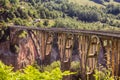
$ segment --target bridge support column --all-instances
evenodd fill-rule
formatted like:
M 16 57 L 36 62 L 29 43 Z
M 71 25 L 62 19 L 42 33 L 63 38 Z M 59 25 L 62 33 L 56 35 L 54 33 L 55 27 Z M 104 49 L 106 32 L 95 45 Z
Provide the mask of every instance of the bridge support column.
M 73 48 L 73 35 L 69 34 L 58 34 L 58 43 L 60 55 L 61 67 L 62 71 L 69 70 L 70 70 L 71 60 L 71 56 Z M 71 80 L 70 76 L 66 76 L 68 77 L 64 77 L 63 80 Z
M 85 80 L 86 76 L 85 72 L 86 73 L 85 67 L 86 69 L 86 56 L 89 42 L 89 37 L 84 35 L 78 35 L 78 43 L 79 41 L 78 48 L 80 60 L 80 64 L 81 68 L 80 66 L 81 76 L 82 80 Z
M 119 67 L 118 63 L 119 65 L 118 60 L 119 62 L 118 54 L 119 56 L 118 47 L 119 45 L 117 44 L 119 44 L 117 39 L 112 39 L 112 75 L 114 76 L 118 76 L 118 73 L 119 70 L 118 67 L 119 69 L 118 65 Z
M 118 40 L 118 76 L 120 76 L 120 40 Z
M 46 46 L 44 47 L 46 48 L 45 51 L 45 62 L 46 64 L 50 64 L 51 62 L 51 53 L 53 41 L 53 34 L 51 33 L 47 33 L 46 45 L 45 43 Z
M 39 43 L 39 47 L 40 46 L 38 50 L 39 50 L 40 54 L 39 52 L 40 60 L 41 63 L 39 64 L 41 65 L 45 64 L 46 65 L 50 64 L 51 59 L 50 61 L 51 56 L 51 52 L 53 40 L 53 33 L 46 32 L 42 31 L 40 31 L 37 33 L 39 40 L 38 38 Z
M 102 48 L 103 47 L 100 41 L 100 38 L 98 36 L 94 35 L 92 36 L 91 36 L 87 39 L 86 43 L 87 42 L 86 50 L 87 52 L 86 51 L 85 65 L 85 74 L 87 77 L 85 78 L 88 78 L 90 80 L 94 80 L 93 73 L 94 75 L 94 70 L 97 69 L 98 63 L 98 55 L 100 50 L 100 46 Z

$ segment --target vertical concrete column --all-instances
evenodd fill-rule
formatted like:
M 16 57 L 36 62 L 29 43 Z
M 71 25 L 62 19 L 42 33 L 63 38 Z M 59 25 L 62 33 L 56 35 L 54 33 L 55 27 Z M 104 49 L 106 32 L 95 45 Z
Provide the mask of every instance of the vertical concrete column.
M 51 53 L 53 41 L 53 33 L 47 33 L 46 43 L 45 46 L 46 44 L 45 49 L 45 64 L 50 64 L 51 62 Z
M 118 40 L 118 76 L 120 76 L 120 40 Z
M 58 44 L 60 55 L 61 67 L 62 71 L 69 70 L 70 70 L 71 56 L 73 48 L 73 35 L 71 34 L 60 33 L 62 34 L 58 34 Z M 63 80 L 70 80 L 70 76 L 66 76 L 68 77 L 64 77 Z

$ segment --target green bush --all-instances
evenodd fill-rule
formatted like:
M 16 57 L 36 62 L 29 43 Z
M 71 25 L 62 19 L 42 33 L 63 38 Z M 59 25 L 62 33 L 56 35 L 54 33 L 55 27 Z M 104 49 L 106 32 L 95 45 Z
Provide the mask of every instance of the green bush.
M 56 61 L 51 64 L 44 67 L 44 71 L 50 71 L 58 67 L 60 68 L 60 61 Z
M 12 71 L 13 69 L 13 67 L 5 65 L 0 61 L 0 80 L 62 80 L 63 76 L 68 76 L 66 75 L 75 74 L 69 71 L 66 71 L 62 72 L 59 67 L 54 68 L 53 70 L 49 71 L 40 72 L 39 70 L 32 66 L 30 66 L 30 65 L 25 68 L 26 69 L 15 71 L 17 72 Z
M 25 26 L 30 26 L 30 22 L 29 24 L 28 20 L 23 19 L 19 18 L 14 18 L 13 22 L 14 20 L 14 25 L 18 25 Z
M 17 25 L 23 25 L 23 21 L 19 18 L 15 18 L 14 20 L 14 24 Z
M 116 17 L 119 21 L 120 19 L 120 15 L 119 13 Z
M 107 13 L 113 14 L 116 15 L 120 13 L 120 5 L 109 4 L 108 6 L 107 4 Z
M 114 77 L 111 76 L 111 71 L 109 70 L 105 70 L 104 72 L 96 70 L 95 71 L 95 75 L 94 73 L 95 80 L 114 80 Z
M 78 71 L 80 70 L 80 62 L 76 61 L 72 61 L 74 62 L 71 62 L 71 69 Z

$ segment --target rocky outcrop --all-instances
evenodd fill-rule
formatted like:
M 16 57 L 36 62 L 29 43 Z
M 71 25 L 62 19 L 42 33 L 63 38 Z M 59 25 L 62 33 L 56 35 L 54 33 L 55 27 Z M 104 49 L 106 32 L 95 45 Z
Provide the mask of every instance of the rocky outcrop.
M 5 41 L 5 42 L 0 43 L 0 60 L 2 60 L 5 64 L 15 66 L 16 64 L 17 59 L 17 55 L 11 52 L 10 50 L 10 46 L 9 41 Z
M 21 68 L 27 66 L 25 65 L 30 65 L 34 63 L 35 62 L 36 52 L 33 42 L 32 42 L 31 38 L 25 38 L 27 39 L 22 39 L 19 44 L 19 49 L 20 47 L 19 52 L 17 58 L 17 63 L 18 67 L 16 68 Z
M 25 67 L 26 65 L 30 65 L 33 64 L 35 62 L 36 52 L 34 45 L 30 37 L 27 38 L 24 38 L 24 39 L 18 39 L 18 41 L 17 41 L 18 43 L 15 44 L 15 41 L 14 44 L 15 46 L 12 45 L 12 49 L 10 48 L 11 44 L 10 44 L 10 41 L 4 41 L 4 42 L 0 43 L 0 60 L 3 61 L 5 64 L 14 66 L 15 69 L 19 69 L 19 68 L 22 68 Z M 13 47 L 17 48 L 15 47 L 16 45 L 17 44 L 17 45 L 19 49 L 18 49 L 18 52 L 13 51 L 17 49 L 13 49 Z

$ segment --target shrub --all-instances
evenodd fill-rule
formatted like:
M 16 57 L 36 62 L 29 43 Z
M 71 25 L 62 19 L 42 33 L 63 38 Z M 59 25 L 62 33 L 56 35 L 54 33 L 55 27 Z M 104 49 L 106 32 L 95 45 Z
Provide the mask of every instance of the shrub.
M 19 18 L 15 18 L 14 20 L 14 24 L 17 25 L 22 25 L 23 23 L 23 21 Z
M 50 71 L 47 71 L 41 72 L 37 69 L 35 67 L 31 66 L 30 65 L 25 68 L 26 69 L 20 70 L 19 70 L 15 72 L 11 71 L 13 70 L 13 67 L 5 65 L 0 61 L 0 80 L 62 80 L 63 76 L 66 76 L 72 74 L 76 74 L 69 71 L 66 71 L 62 72 L 59 67 L 57 67 L 54 69 Z
M 113 1 L 120 2 L 120 0 L 115 0 Z
M 120 13 L 120 5 L 109 4 L 108 6 L 107 4 L 107 13 L 113 14 L 116 15 Z
M 105 70 L 104 72 L 96 70 L 95 71 L 95 75 L 94 73 L 95 80 L 114 80 L 114 77 L 111 76 L 111 71 L 109 70 Z
M 120 14 L 118 14 L 117 16 L 117 20 L 118 18 L 120 21 Z
M 72 61 L 74 62 L 71 62 L 71 69 L 76 70 L 76 71 L 80 70 L 80 62 L 76 61 Z
M 50 71 L 58 67 L 60 68 L 60 61 L 56 61 L 54 62 L 50 65 L 48 65 L 44 67 L 44 71 Z
M 104 0 L 92 0 L 97 3 L 102 4 L 104 3 Z

